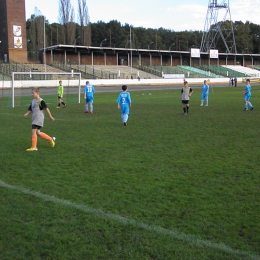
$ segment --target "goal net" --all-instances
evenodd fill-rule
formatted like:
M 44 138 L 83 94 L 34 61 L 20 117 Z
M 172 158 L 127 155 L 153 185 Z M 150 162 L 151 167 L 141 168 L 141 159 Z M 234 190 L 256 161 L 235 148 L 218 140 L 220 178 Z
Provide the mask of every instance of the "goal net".
M 10 107 L 21 106 L 25 106 L 30 104 L 32 99 L 32 88 L 36 87 L 40 89 L 40 96 L 45 100 L 48 105 L 55 105 L 56 107 L 58 101 L 57 96 L 57 88 L 59 84 L 60 79 L 64 88 L 63 101 L 68 104 L 73 104 L 80 103 L 81 89 L 81 73 L 74 73 L 73 71 L 69 73 L 63 72 L 12 72 L 12 76 L 11 78 L 10 85 L 5 86 L 2 96 L 4 106 Z

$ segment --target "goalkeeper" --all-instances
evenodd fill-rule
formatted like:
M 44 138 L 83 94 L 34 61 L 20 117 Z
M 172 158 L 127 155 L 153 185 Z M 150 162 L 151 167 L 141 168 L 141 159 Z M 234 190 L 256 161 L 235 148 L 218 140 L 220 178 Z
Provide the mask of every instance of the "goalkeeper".
M 64 109 L 66 106 L 65 102 L 62 100 L 63 94 L 63 88 L 64 90 L 62 83 L 61 79 L 59 82 L 58 91 L 58 104 L 56 108 L 60 108 L 62 103 Z

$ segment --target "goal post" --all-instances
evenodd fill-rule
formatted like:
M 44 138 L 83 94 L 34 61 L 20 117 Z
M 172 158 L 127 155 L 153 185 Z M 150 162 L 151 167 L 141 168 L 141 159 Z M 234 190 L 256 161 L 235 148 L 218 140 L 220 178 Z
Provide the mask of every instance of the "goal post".
M 78 94 L 77 98 L 77 102 L 80 103 L 81 99 L 81 73 L 72 71 L 70 72 L 12 72 L 11 85 L 11 107 L 14 108 L 15 104 L 15 96 L 23 95 L 21 90 L 35 87 L 44 88 L 48 89 L 58 87 L 58 81 L 62 79 L 64 88 L 66 87 L 68 93 L 64 93 L 67 94 Z M 20 88 L 20 93 L 17 95 L 15 95 L 15 91 Z M 74 88 L 77 87 L 76 92 L 74 89 L 71 93 L 70 89 Z M 55 91 L 56 95 L 57 93 L 56 89 Z

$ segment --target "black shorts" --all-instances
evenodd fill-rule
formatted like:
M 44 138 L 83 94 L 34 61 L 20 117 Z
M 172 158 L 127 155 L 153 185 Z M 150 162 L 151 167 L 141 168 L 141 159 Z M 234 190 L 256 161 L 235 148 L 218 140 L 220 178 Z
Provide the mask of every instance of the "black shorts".
M 35 125 L 33 123 L 32 128 L 33 129 L 41 129 L 41 126 Z
M 182 100 L 182 104 L 189 104 L 189 100 Z

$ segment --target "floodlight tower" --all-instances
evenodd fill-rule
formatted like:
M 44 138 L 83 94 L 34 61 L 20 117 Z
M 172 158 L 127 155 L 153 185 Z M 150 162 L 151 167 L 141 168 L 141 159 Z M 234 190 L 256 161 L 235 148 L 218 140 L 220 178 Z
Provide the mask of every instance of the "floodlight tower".
M 235 40 L 232 20 L 231 19 L 231 14 L 229 4 L 229 0 L 223 0 L 220 5 L 217 0 L 209 0 L 208 9 L 204 27 L 203 35 L 200 50 L 203 52 L 208 52 L 212 49 L 215 49 L 218 41 L 221 37 L 227 53 L 237 53 Z

